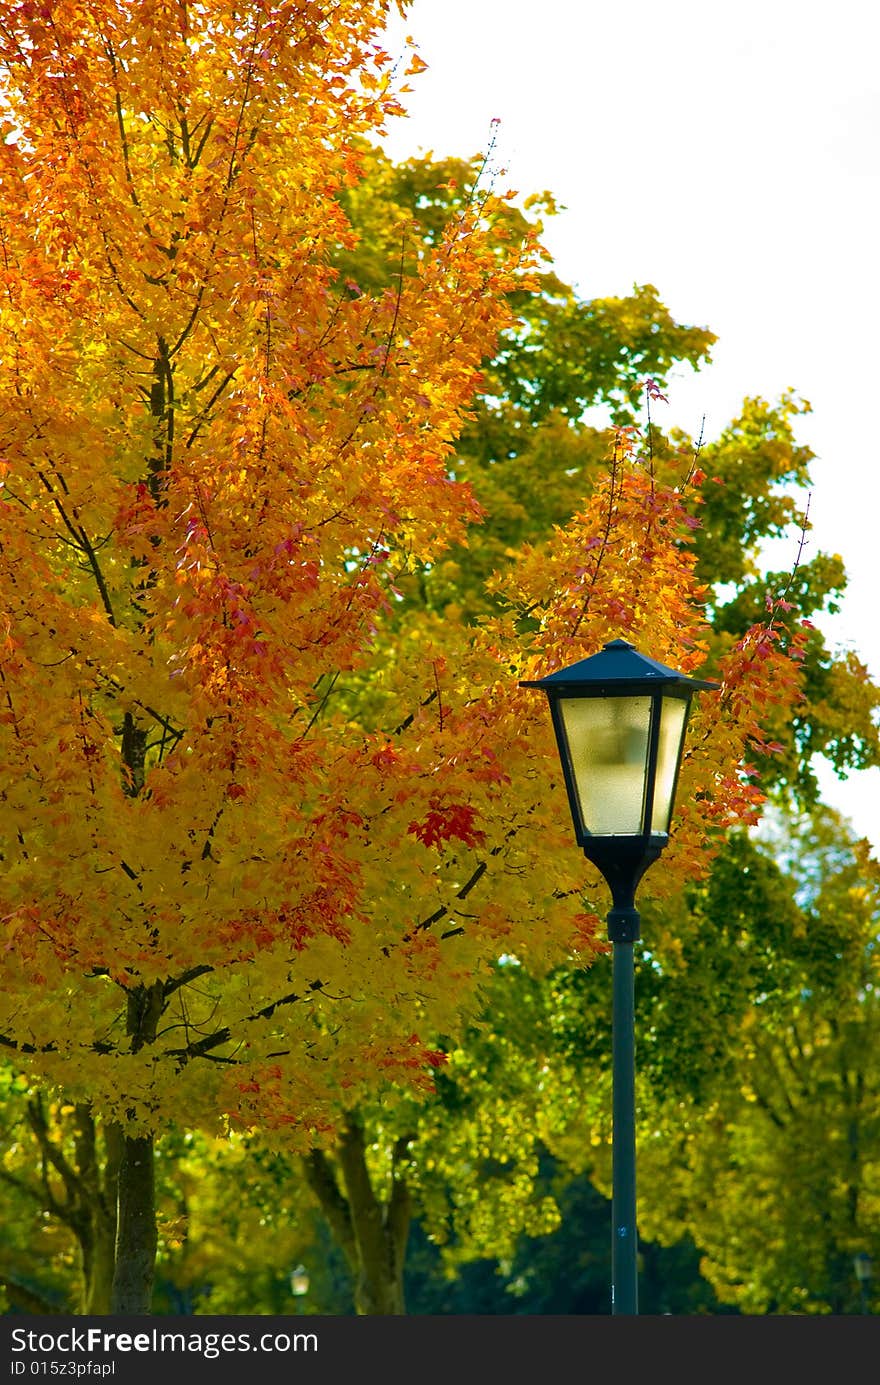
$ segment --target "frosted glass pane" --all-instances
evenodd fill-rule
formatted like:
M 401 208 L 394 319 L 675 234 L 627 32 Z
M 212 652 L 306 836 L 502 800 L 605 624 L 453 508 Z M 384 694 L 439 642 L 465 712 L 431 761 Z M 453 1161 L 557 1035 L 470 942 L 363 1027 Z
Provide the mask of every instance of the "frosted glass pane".
M 582 824 L 589 833 L 607 835 L 637 835 L 643 831 L 644 788 L 649 736 L 651 699 L 643 697 L 561 699 L 559 704 L 575 777 Z
M 665 697 L 662 701 L 658 745 L 658 753 L 651 830 L 656 833 L 668 833 L 678 758 L 688 704 L 684 699 Z

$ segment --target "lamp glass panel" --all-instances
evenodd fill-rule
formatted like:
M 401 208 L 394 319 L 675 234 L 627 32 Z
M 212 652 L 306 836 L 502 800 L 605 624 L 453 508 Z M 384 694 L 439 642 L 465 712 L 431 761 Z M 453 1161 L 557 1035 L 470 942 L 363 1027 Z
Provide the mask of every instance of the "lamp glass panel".
M 651 826 L 652 833 L 668 834 L 673 804 L 672 802 L 688 704 L 685 699 L 674 697 L 663 697 L 661 705 L 656 773 Z
M 651 700 L 649 696 L 560 698 L 559 705 L 573 771 L 582 827 L 592 835 L 640 835 L 643 830 L 646 771 L 649 741 Z

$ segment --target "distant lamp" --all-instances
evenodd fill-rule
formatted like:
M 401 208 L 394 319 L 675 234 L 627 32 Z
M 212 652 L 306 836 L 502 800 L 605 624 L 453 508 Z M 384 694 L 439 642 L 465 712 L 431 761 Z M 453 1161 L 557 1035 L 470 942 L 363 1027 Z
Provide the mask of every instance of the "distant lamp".
M 719 688 L 719 684 L 691 678 L 637 652 L 631 643 L 616 638 L 596 654 L 537 681 L 521 682 L 522 687 L 542 689 L 548 698 L 577 843 L 605 877 L 614 903 L 606 918 L 613 948 L 612 1083 L 613 1089 L 612 1190 L 612 1313 L 638 1313 L 635 1158 L 634 943 L 640 936 L 640 917 L 635 905 L 635 891 L 644 873 L 667 844 L 691 700 L 696 691 Z
M 301 1263 L 294 1268 L 290 1275 L 290 1286 L 292 1294 L 296 1297 L 300 1298 L 308 1293 L 310 1285 L 310 1278 L 307 1270 Z

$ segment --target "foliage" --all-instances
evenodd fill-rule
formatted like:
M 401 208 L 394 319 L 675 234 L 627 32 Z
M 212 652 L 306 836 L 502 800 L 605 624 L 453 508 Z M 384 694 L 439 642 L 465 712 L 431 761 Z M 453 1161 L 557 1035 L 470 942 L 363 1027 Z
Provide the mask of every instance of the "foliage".
M 648 1228 L 670 1217 L 689 1230 L 704 1251 L 703 1270 L 721 1298 L 751 1313 L 838 1313 L 858 1311 L 859 1294 L 853 1271 L 853 1255 L 876 1243 L 878 1228 L 877 1171 L 880 1152 L 880 1076 L 876 1063 L 878 883 L 876 861 L 827 809 L 788 830 L 788 926 L 780 927 L 774 896 L 751 888 L 751 927 L 740 931 L 739 946 L 745 962 L 771 958 L 770 984 L 760 987 L 751 1005 L 729 1021 L 729 1061 L 697 1102 L 685 1097 L 672 1106 L 645 1155 L 649 1182 Z M 723 885 L 719 905 L 741 893 L 733 876 Z M 695 954 L 690 969 L 704 966 Z
M 841 560 L 821 554 L 783 573 L 765 572 L 764 548 L 802 524 L 812 454 L 795 440 L 795 420 L 808 406 L 788 394 L 776 405 L 751 399 L 717 442 L 695 441 L 678 432 L 665 439 L 654 421 L 661 410 L 666 349 L 697 362 L 713 338 L 663 322 L 661 309 L 650 325 L 658 356 L 638 358 L 651 377 L 643 386 L 650 417 L 637 454 L 648 477 L 690 497 L 687 525 L 711 623 L 704 636 L 715 660 L 737 652 L 746 686 L 754 657 L 787 650 L 801 663 L 804 697 L 792 700 L 790 682 L 775 709 L 767 696 L 753 725 L 745 778 L 754 781 L 738 805 L 746 819 L 762 808 L 760 789 L 810 802 L 816 794 L 811 756 L 822 749 L 840 771 L 877 759 L 876 690 L 856 656 L 831 652 L 810 617 L 834 606 L 846 580 Z M 532 990 L 518 969 L 515 1001 L 504 1004 L 497 979 L 485 1002 L 484 1017 L 438 1076 L 439 1104 L 424 1111 L 405 1176 L 430 1234 L 459 1274 L 476 1254 L 507 1254 L 525 1215 L 553 1217 L 552 1205 L 528 1207 L 542 1122 L 534 1103 L 562 1103 L 556 1118 L 571 1119 L 571 1100 L 591 1129 L 585 1148 L 601 1147 L 610 1105 L 606 967 L 554 973 Z M 554 392 L 565 373 L 543 389 L 553 355 L 552 305 L 574 312 L 574 295 L 547 276 L 536 308 L 516 299 L 520 328 L 503 336 L 499 368 L 489 367 L 475 419 L 457 443 L 455 470 L 471 479 L 486 513 L 482 526 L 443 562 L 402 581 L 397 630 L 427 624 L 423 613 L 436 611 L 446 622 L 479 621 L 510 597 L 516 554 L 529 543 L 536 574 L 553 546 L 553 526 L 574 529 L 585 495 L 602 489 L 609 437 L 579 418 L 585 403 L 621 407 L 612 376 L 594 373 L 587 326 L 579 358 L 584 367 L 564 404 Z M 663 884 L 650 876 L 643 886 L 651 950 L 640 969 L 638 1005 L 650 1012 L 640 1043 L 643 1096 L 651 1110 L 663 1089 L 706 1091 L 718 1066 L 730 1066 L 728 1025 L 740 1020 L 785 962 L 768 941 L 761 964 L 741 958 L 740 932 L 749 930 L 751 902 L 744 896 L 735 917 L 719 919 L 718 891 L 725 875 L 774 873 L 771 861 L 750 853 L 746 837 L 735 837 L 720 855 L 708 880 L 699 926 L 730 940 L 698 982 L 678 964 L 692 937 L 689 911 L 650 897 Z M 371 169 L 382 198 L 399 201 L 405 185 L 428 242 L 459 203 L 466 165 L 412 163 L 396 171 L 380 161 Z M 706 869 L 705 840 L 690 854 L 685 850 L 691 803 L 705 801 L 685 786 L 676 838 L 694 883 Z M 654 290 L 638 291 L 625 314 L 604 316 L 621 324 L 615 360 L 627 359 L 627 339 Z M 369 1123 L 379 1151 L 414 1119 L 410 1112 L 394 1123 L 385 1109 Z M 530 373 L 530 408 L 515 407 L 499 380 Z M 519 1022 L 538 1006 L 549 1036 L 544 1047 Z M 538 605 L 513 595 L 521 635 L 530 631 Z M 359 187 L 362 214 L 379 226 L 370 178 Z M 781 922 L 795 911 L 780 880 L 774 890 Z M 582 322 L 595 324 L 605 313 L 603 303 L 579 305 Z M 643 570 L 633 545 L 629 589 Z M 733 679 L 724 696 L 744 709 Z M 548 323 L 546 351 L 535 323 Z M 631 619 L 626 601 L 613 614 Z M 586 551 L 602 546 L 594 533 Z
M 654 901 L 645 914 L 645 936 L 636 975 L 637 1089 L 640 1241 L 648 1259 L 659 1248 L 683 1254 L 688 1241 L 699 1249 L 701 1271 L 719 1299 L 711 1311 L 766 1313 L 847 1313 L 860 1308 L 852 1257 L 877 1243 L 878 1075 L 876 1059 L 877 863 L 827 809 L 786 826 L 778 814 L 771 843 L 739 833 L 716 855 L 710 874 L 678 900 Z M 419 1192 L 427 1232 L 450 1272 L 463 1274 L 492 1248 L 502 1262 L 517 1254 L 517 1208 L 497 1196 L 549 1148 L 562 1169 L 584 1172 L 606 1198 L 612 1185 L 610 971 L 599 961 L 588 969 L 561 969 L 540 981 L 515 964 L 500 968 L 483 1024 L 468 1036 L 438 1082 L 439 1104 L 424 1111 L 410 1179 Z
M 541 1162 L 541 1185 L 559 1207 L 559 1225 L 552 1233 L 535 1238 L 522 1234 L 510 1259 L 470 1260 L 458 1266 L 454 1278 L 443 1274 L 437 1250 L 418 1224 L 414 1228 L 407 1275 L 407 1302 L 412 1313 L 446 1314 L 450 1313 L 568 1315 L 598 1315 L 610 1312 L 610 1205 L 586 1176 L 571 1178 L 545 1154 Z M 699 1253 L 688 1240 L 670 1248 L 644 1241 L 640 1243 L 640 1313 L 651 1315 L 725 1312 L 699 1271 Z
M 399 563 L 434 552 L 474 515 L 469 491 L 445 478 L 444 461 L 504 313 L 505 289 L 528 265 L 528 245 L 499 262 L 481 226 L 487 207 L 453 225 L 413 277 L 374 295 L 339 293 L 328 261 L 351 236 L 337 194 L 358 172 L 357 140 L 397 108 L 374 37 L 385 5 L 345 3 L 329 22 L 298 5 L 182 8 L 174 15 L 112 3 L 3 11 L 5 249 L 2 552 L 4 1043 L 23 1064 L 134 1128 L 159 1128 L 166 1119 L 253 1122 L 260 1110 L 310 1137 L 326 1125 L 338 1085 L 424 1077 L 433 1058 L 416 1036 L 414 1013 L 391 998 L 421 973 L 417 952 L 375 965 L 400 943 L 401 925 L 370 927 L 371 870 L 358 859 L 368 822 L 346 792 L 352 775 L 366 802 L 397 806 L 396 834 L 417 878 L 437 857 L 405 829 L 433 808 L 411 761 L 395 770 L 387 736 L 317 723 L 325 681 L 368 661 Z M 296 1091 L 295 1113 L 277 1094 Z
M 399 621 L 411 602 L 442 614 L 447 621 L 476 620 L 488 610 L 486 583 L 524 543 L 538 546 L 576 513 L 608 464 L 609 433 L 593 421 L 603 411 L 611 424 L 630 425 L 648 413 L 643 448 L 661 478 L 675 484 L 686 475 L 701 477 L 699 523 L 692 535 L 699 579 L 707 588 L 707 610 L 721 649 L 766 618 L 768 601 L 788 602 L 795 619 L 811 620 L 836 611 L 847 580 L 841 556 L 816 553 L 808 558 L 811 451 L 796 436 L 797 419 L 811 408 L 791 390 L 775 402 L 749 398 L 716 440 L 695 439 L 676 429 L 666 438 L 660 427 L 670 370 L 686 362 L 696 370 L 709 359 L 714 333 L 675 322 L 651 285 L 636 285 L 628 298 L 583 300 L 545 264 L 534 277 L 535 291 L 514 290 L 509 298 L 516 320 L 501 335 L 498 352 L 484 368 L 482 388 L 450 461 L 453 474 L 468 479 L 485 514 L 480 528 L 429 567 L 402 577 L 397 586 L 407 600 L 396 607 Z M 823 753 L 841 775 L 880 762 L 877 719 L 880 696 L 855 652 L 832 649 L 814 622 L 804 645 L 804 699 L 790 717 L 779 717 L 767 738 L 784 749 L 758 761 L 765 783 L 805 804 L 817 801 L 814 755 Z M 364 236 L 345 262 L 345 274 L 363 283 L 414 262 L 475 196 L 486 160 L 418 159 L 394 166 L 378 150 L 367 150 L 364 178 L 348 196 L 349 212 Z M 505 206 L 495 228 L 499 248 L 557 213 L 552 196 L 546 192 Z M 781 553 L 785 568 L 773 571 L 767 555 Z M 405 226 L 406 253 L 401 255 L 401 227 Z
M 2 1136 L 2 1160 L 0 1164 L 0 1210 L 4 1231 L 0 1262 L 0 1304 L 19 1311 L 45 1313 L 66 1311 L 77 1298 L 76 1284 L 77 1245 L 69 1224 L 57 1216 L 58 1202 L 52 1187 L 58 1183 L 47 1160 L 40 1160 L 27 1110 L 27 1084 L 5 1068 L 0 1068 L 0 1132 Z
M 563 834 L 558 794 L 544 813 L 552 754 L 542 712 L 514 680 L 584 652 L 612 634 L 651 632 L 653 652 L 694 670 L 706 653 L 684 495 L 644 471 L 622 432 L 607 476 L 568 527 L 492 584 L 505 608 L 475 632 L 414 624 L 389 659 L 380 634 L 397 571 L 424 564 L 475 515 L 469 488 L 446 476 L 445 464 L 514 289 L 528 284 L 529 241 L 500 256 L 487 201 L 467 206 L 386 293 L 338 292 L 328 260 L 352 240 L 338 196 L 357 175 L 360 138 L 394 107 L 371 38 L 381 7 L 349 3 L 324 28 L 296 6 L 229 12 L 220 4 L 165 17 L 113 5 L 4 13 L 7 102 L 4 350 L 4 700 L 2 835 L 6 1046 L 22 1064 L 136 1132 L 175 1121 L 271 1125 L 308 1143 L 333 1128 L 336 1109 L 386 1081 L 430 1081 L 433 1035 L 453 1032 L 487 961 L 512 944 L 538 966 L 574 945 L 586 959 L 596 948 L 574 861 L 548 890 L 545 863 Z M 707 832 L 753 812 L 760 795 L 736 772 L 761 704 L 796 696 L 796 673 L 766 638 L 749 635 L 720 663 L 727 690 L 686 773 L 697 804 L 678 856 L 685 874 Z M 363 690 L 365 716 L 343 700 L 328 709 L 328 690 L 339 678 Z M 537 911 L 546 919 L 540 943 L 520 922 Z

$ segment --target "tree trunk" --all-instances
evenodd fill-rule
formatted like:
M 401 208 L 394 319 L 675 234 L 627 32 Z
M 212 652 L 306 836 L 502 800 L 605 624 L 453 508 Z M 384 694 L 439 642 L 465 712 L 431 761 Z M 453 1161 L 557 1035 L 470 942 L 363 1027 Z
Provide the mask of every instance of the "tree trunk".
M 118 1213 L 111 1309 L 113 1314 L 150 1314 L 158 1238 L 157 1233 L 154 1176 L 154 1145 L 152 1135 L 135 1137 L 123 1135 L 123 1149 L 118 1178 Z
M 43 1179 L 38 1187 L 6 1175 L 7 1180 L 21 1187 L 71 1230 L 78 1243 L 81 1272 L 78 1312 L 89 1315 L 110 1313 L 116 1230 L 117 1176 L 121 1152 L 121 1133 L 116 1126 L 103 1126 L 103 1162 L 94 1118 L 87 1103 L 75 1105 L 73 1120 L 73 1159 L 65 1151 L 64 1124 L 58 1121 L 53 1131 L 42 1097 L 36 1096 L 28 1102 L 28 1122 L 39 1146 Z
M 83 1288 L 81 1311 L 85 1316 L 108 1315 L 112 1310 L 112 1296 L 115 1265 L 115 1237 L 107 1232 L 107 1228 L 100 1227 L 88 1253 L 83 1245 Z
M 411 1200 L 401 1164 L 410 1140 L 406 1136 L 397 1141 L 393 1154 L 390 1195 L 387 1202 L 378 1197 L 370 1181 L 366 1158 L 366 1146 L 363 1129 L 351 1116 L 335 1152 L 335 1163 L 341 1177 L 337 1176 L 330 1158 L 321 1151 L 313 1151 L 304 1162 L 307 1180 L 318 1199 L 336 1241 L 344 1253 L 354 1279 L 354 1307 L 357 1315 L 404 1315 L 406 1311 L 403 1282 L 404 1259 L 411 1219 Z
M 122 1150 L 122 1137 L 118 1125 L 104 1123 L 102 1129 L 104 1150 L 103 1165 L 98 1155 L 95 1122 L 88 1108 L 81 1105 L 76 1109 L 76 1157 L 77 1167 L 87 1202 L 77 1234 L 80 1242 L 83 1276 L 80 1312 L 86 1315 L 108 1315 L 111 1311 L 116 1238 L 118 1173 Z
M 150 1314 L 158 1239 L 156 1220 L 154 1140 L 152 1133 L 132 1135 L 122 1132 L 121 1137 L 121 1154 L 119 1164 L 115 1259 L 111 1308 L 113 1314 Z M 127 1026 L 132 1039 L 132 1053 L 155 1040 L 157 1025 L 165 1004 L 165 990 L 162 982 L 148 986 L 139 986 L 129 992 Z

